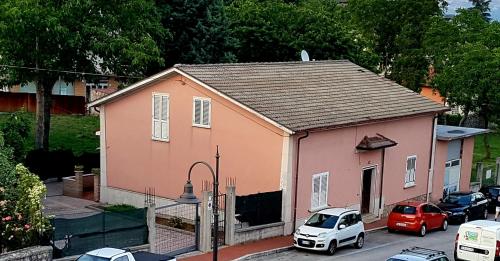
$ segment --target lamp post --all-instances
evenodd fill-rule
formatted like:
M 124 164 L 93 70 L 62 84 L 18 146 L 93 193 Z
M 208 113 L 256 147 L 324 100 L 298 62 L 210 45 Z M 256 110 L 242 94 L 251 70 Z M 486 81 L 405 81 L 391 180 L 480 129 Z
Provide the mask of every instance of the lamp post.
M 216 160 L 216 166 L 215 173 L 210 165 L 206 162 L 202 161 L 198 161 L 192 164 L 188 172 L 188 179 L 184 187 L 184 192 L 176 201 L 180 203 L 194 204 L 200 202 L 196 197 L 193 191 L 193 186 L 191 183 L 191 173 L 193 168 L 197 165 L 201 164 L 206 166 L 210 171 L 212 175 L 213 179 L 213 195 L 214 199 L 212 208 L 213 208 L 214 222 L 213 231 L 214 235 L 213 246 L 213 261 L 218 261 L 218 221 L 219 217 L 218 208 L 218 191 L 219 181 L 218 183 L 219 175 L 219 160 L 220 156 L 219 153 L 217 145 Z

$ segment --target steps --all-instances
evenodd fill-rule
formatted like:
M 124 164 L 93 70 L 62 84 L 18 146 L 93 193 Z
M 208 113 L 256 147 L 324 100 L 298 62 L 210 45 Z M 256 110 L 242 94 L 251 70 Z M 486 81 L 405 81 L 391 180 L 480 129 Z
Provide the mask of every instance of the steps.
M 370 213 L 367 213 L 362 215 L 362 219 L 363 223 L 367 224 L 375 222 L 379 220 L 380 219 L 376 216 Z

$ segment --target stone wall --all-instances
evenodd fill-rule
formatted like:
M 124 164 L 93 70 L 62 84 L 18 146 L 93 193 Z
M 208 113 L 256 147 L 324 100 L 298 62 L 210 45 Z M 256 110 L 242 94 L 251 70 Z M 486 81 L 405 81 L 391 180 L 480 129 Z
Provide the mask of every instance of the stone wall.
M 0 261 L 52 261 L 52 247 L 48 246 L 36 246 L 5 253 L 0 255 Z
M 279 222 L 275 223 L 262 225 L 238 229 L 235 230 L 234 243 L 237 244 L 252 241 L 269 238 L 284 235 L 284 222 Z

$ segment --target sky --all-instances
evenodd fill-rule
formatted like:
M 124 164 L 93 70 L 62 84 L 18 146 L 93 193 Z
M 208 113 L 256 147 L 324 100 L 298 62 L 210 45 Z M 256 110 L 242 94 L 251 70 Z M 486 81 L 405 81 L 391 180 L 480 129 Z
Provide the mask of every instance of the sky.
M 468 0 L 448 0 L 448 9 L 447 13 L 450 14 L 454 14 L 456 9 L 461 8 L 467 8 L 472 6 L 470 1 Z M 491 18 L 495 20 L 500 21 L 500 0 L 492 0 L 490 3 L 490 8 Z

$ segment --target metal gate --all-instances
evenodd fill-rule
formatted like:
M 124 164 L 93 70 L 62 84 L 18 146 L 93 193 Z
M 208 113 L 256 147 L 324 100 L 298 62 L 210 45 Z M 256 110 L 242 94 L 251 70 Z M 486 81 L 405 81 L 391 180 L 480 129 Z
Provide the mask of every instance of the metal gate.
M 163 254 L 176 255 L 197 250 L 199 245 L 199 221 L 198 204 L 189 204 L 175 203 L 175 204 L 159 207 L 155 209 L 156 225 L 156 240 L 154 248 L 155 252 Z
M 218 223 L 218 245 L 222 247 L 225 243 L 225 232 L 226 226 L 225 228 L 226 221 L 225 223 L 226 217 L 226 194 L 219 194 L 218 199 L 218 210 L 219 214 Z M 214 229 L 215 223 L 213 218 L 212 216 L 211 233 L 212 237 L 211 240 L 212 244 L 211 245 L 213 249 L 214 235 Z

